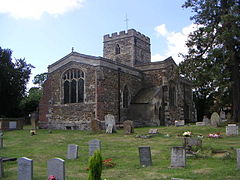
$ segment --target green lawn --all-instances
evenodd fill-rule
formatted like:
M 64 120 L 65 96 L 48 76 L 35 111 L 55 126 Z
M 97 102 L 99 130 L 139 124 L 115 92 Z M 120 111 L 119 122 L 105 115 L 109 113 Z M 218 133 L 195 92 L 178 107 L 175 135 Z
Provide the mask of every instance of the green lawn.
M 113 168 L 104 169 L 102 175 L 102 179 L 113 180 L 152 180 L 178 178 L 200 180 L 235 180 L 240 179 L 240 170 L 236 170 L 236 148 L 240 148 L 240 136 L 236 137 L 225 137 L 225 127 L 218 128 L 206 127 L 186 126 L 184 127 L 158 127 L 160 134 L 148 139 L 135 138 L 135 136 L 141 134 L 146 134 L 150 128 L 135 128 L 135 133 L 130 135 L 124 135 L 123 130 L 118 130 L 115 134 L 93 133 L 84 131 L 58 130 L 53 130 L 53 134 L 49 134 L 47 130 L 37 130 L 37 135 L 31 137 L 28 129 L 22 130 L 10 131 L 4 132 L 4 148 L 0 150 L 0 156 L 9 157 L 27 157 L 34 160 L 34 180 L 43 180 L 47 179 L 46 175 L 47 169 L 47 160 L 56 157 L 64 159 L 66 168 L 66 180 L 87 179 L 87 173 L 86 169 L 88 165 L 88 141 L 95 139 L 101 140 L 102 146 L 102 153 L 103 159 L 112 158 L 117 165 Z M 170 158 L 171 146 L 182 146 L 182 138 L 179 136 L 185 131 L 191 131 L 195 135 L 201 134 L 204 136 L 202 149 L 199 149 L 196 157 L 187 158 L 187 164 L 186 168 L 170 169 Z M 139 165 L 139 164 L 138 146 L 151 146 L 153 166 L 144 168 Z M 13 162 L 4 162 L 4 179 L 9 180 L 13 180 L 17 179 L 17 161 Z M 66 160 L 67 144 L 75 144 L 79 145 L 79 158 L 76 160 Z M 224 137 L 220 139 L 210 139 L 206 137 L 209 133 L 214 133 L 219 131 Z M 215 150 L 225 150 L 229 153 L 225 156 L 219 156 L 212 153 Z

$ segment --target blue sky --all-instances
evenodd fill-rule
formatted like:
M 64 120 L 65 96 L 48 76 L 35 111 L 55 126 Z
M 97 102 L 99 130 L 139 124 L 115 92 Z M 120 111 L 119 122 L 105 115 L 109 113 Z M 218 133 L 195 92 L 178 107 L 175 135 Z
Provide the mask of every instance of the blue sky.
M 3 48 L 10 48 L 13 52 L 13 57 L 20 58 L 25 58 L 27 62 L 36 67 L 32 71 L 32 77 L 40 73 L 47 72 L 47 66 L 51 64 L 71 52 L 72 46 L 77 52 L 89 55 L 102 56 L 103 43 L 103 35 L 121 31 L 126 29 L 126 24 L 124 20 L 127 13 L 129 19 L 128 24 L 129 29 L 133 28 L 151 38 L 151 45 L 152 61 L 163 60 L 169 56 L 173 56 L 177 63 L 182 59 L 176 56 L 180 52 L 186 52 L 184 45 L 188 34 L 193 30 L 193 24 L 189 19 L 191 15 L 190 10 L 181 7 L 185 0 L 123 0 L 119 1 L 115 0 L 0 0 L 0 46 Z

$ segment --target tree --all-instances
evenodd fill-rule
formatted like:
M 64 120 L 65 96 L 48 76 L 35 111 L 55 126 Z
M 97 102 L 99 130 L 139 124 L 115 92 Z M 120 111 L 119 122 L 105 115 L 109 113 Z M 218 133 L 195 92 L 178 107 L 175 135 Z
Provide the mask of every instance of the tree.
M 102 166 L 102 157 L 100 151 L 101 150 L 96 150 L 93 155 L 89 159 L 89 171 L 88 180 L 101 180 Z
M 188 55 L 183 55 L 184 60 L 180 65 L 180 73 L 187 78 L 193 81 L 195 94 L 196 97 L 205 101 L 210 99 L 215 101 L 215 110 L 220 106 L 226 103 L 232 104 L 233 121 L 240 122 L 240 59 L 240 4 L 239 0 L 187 0 L 183 6 L 185 8 L 191 8 L 195 15 L 190 18 L 195 21 L 193 22 L 198 25 L 198 29 L 189 35 L 189 38 L 186 45 L 188 46 Z
M 45 73 L 40 73 L 42 74 L 38 74 L 34 77 L 33 82 L 33 84 L 36 84 L 40 87 L 42 87 L 43 83 L 47 80 L 47 75 L 49 74 Z
M 0 46 L 0 100 L 1 98 L 0 105 L 0 116 L 11 117 L 18 116 L 20 112 L 19 108 L 19 104 L 25 93 L 26 89 L 26 85 L 30 77 L 32 65 L 26 63 L 25 59 L 12 59 L 12 51 L 9 49 L 2 49 Z

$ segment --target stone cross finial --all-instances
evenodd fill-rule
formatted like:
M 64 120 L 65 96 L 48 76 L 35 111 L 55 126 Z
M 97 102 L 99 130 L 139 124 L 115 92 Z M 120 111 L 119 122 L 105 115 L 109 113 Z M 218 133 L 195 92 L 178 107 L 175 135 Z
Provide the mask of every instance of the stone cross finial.
M 74 47 L 72 47 L 72 52 L 74 52 Z

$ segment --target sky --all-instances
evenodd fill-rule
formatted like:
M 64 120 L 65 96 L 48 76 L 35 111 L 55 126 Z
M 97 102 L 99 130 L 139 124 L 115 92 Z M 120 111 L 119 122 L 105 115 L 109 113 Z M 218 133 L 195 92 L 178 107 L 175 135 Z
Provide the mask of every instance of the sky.
M 152 61 L 161 61 L 172 55 L 177 64 L 183 59 L 177 55 L 180 53 L 188 53 L 185 44 L 189 33 L 194 30 L 195 26 L 190 20 L 191 13 L 190 9 L 184 9 L 181 7 L 185 0 L 95 0 L 0 0 L 0 47 L 12 49 L 14 58 L 25 58 L 26 62 L 34 66 L 28 87 L 33 86 L 32 80 L 35 75 L 46 72 L 48 66 L 71 52 L 73 46 L 75 51 L 86 55 L 103 56 L 103 35 L 134 28 L 151 39 L 151 47 Z M 127 16 L 128 20 L 127 25 L 125 20 Z

